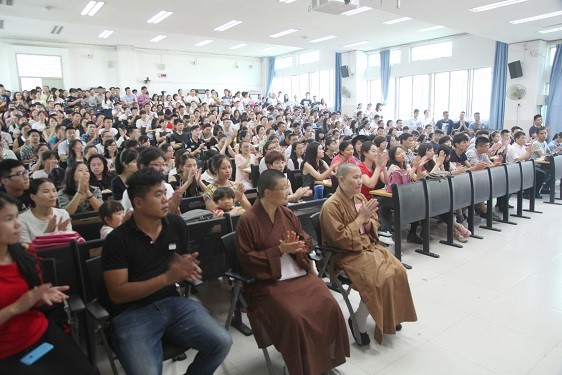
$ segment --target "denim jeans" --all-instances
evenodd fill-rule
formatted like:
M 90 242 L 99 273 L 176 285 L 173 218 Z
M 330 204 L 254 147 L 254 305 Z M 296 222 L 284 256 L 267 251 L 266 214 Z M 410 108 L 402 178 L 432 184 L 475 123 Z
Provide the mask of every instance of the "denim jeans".
M 161 342 L 162 337 L 178 344 L 188 346 L 198 351 L 194 360 L 188 368 L 187 374 L 212 375 L 226 357 L 232 344 L 232 339 L 230 335 L 205 309 L 200 303 L 183 297 L 170 297 L 145 306 L 131 307 L 114 318 L 111 323 L 111 337 L 114 349 L 123 367 L 128 375 L 162 375 L 163 357 Z

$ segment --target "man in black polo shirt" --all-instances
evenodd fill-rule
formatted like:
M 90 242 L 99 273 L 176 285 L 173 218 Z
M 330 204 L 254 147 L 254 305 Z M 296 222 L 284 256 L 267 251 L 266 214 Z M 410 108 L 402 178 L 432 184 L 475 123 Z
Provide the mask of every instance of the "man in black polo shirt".
M 20 214 L 26 211 L 31 205 L 31 199 L 29 193 L 29 172 L 21 161 L 12 159 L 5 159 L 0 162 L 0 180 L 2 184 L 0 191 L 4 192 L 14 198 L 18 201 L 18 210 Z
M 111 321 L 111 333 L 116 353 L 127 374 L 162 374 L 162 360 L 161 337 L 195 349 L 199 352 L 185 374 L 212 375 L 230 351 L 232 340 L 228 332 L 212 318 L 200 303 L 178 295 L 174 284 L 183 280 L 192 281 L 201 277 L 201 271 L 197 265 L 197 253 L 186 254 L 188 243 L 186 223 L 178 216 L 168 214 L 168 200 L 163 175 L 151 168 L 144 168 L 135 173 L 129 180 L 128 193 L 134 208 L 134 213 L 130 219 L 110 233 L 103 246 L 102 261 L 107 289 L 112 303 L 110 307 Z

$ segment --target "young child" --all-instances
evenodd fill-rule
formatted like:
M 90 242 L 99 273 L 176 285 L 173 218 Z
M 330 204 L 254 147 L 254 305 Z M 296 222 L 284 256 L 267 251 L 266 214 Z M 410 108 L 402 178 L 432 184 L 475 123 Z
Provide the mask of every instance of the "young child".
M 241 207 L 234 207 L 235 192 L 229 187 L 218 187 L 213 194 L 213 200 L 216 205 L 216 209 L 213 213 L 215 217 L 220 217 L 224 215 L 224 213 L 228 213 L 232 216 L 240 215 L 244 213 L 245 209 Z
M 124 217 L 125 213 L 122 204 L 116 201 L 105 201 L 99 208 L 98 212 L 101 219 L 104 224 L 100 231 L 100 235 L 101 239 L 105 239 L 111 231 L 119 226 L 124 221 Z

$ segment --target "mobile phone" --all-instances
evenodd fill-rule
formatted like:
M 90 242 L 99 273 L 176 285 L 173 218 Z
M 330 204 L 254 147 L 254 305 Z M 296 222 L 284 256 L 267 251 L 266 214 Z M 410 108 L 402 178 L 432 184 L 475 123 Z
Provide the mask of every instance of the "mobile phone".
M 31 365 L 41 358 L 46 354 L 51 351 L 54 347 L 51 343 L 44 342 L 37 347 L 32 351 L 20 359 L 20 361 L 24 364 L 29 366 Z

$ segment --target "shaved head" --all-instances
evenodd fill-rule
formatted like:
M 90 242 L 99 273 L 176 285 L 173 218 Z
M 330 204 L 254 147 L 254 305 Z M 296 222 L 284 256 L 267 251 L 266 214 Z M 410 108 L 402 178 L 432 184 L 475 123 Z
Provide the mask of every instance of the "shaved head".
M 350 173 L 354 172 L 359 169 L 355 164 L 346 162 L 340 165 L 337 170 L 336 176 L 339 180 L 340 177 L 344 178 Z

